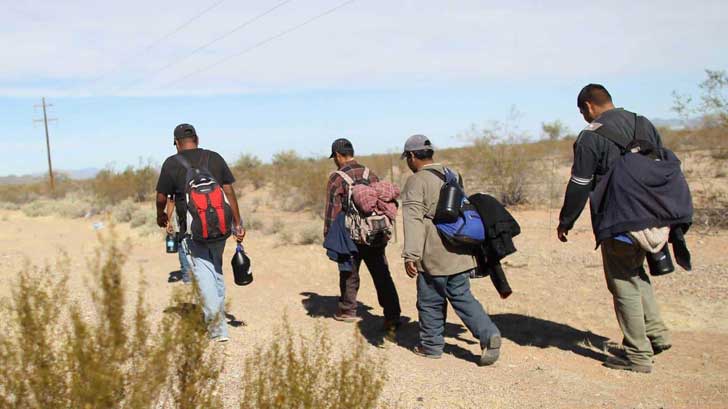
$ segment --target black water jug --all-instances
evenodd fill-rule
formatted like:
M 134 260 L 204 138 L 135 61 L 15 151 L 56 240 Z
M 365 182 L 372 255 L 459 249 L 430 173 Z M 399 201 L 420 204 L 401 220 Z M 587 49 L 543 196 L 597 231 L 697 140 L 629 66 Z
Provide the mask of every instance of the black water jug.
M 165 242 L 166 253 L 177 253 L 178 251 L 178 241 L 176 235 L 170 234 L 168 233 L 166 237 Z
M 451 183 L 447 183 L 442 186 L 436 209 L 435 220 L 438 223 L 451 223 L 456 222 L 460 214 L 464 198 L 463 190 Z
M 651 275 L 656 276 L 667 274 L 672 272 L 675 270 L 674 266 L 669 249 L 667 244 L 658 252 L 656 253 L 650 253 L 648 252 L 646 257 L 650 272 Z
M 253 277 L 251 267 L 251 262 L 248 256 L 246 255 L 242 244 L 238 244 L 236 251 L 231 261 L 234 275 L 234 281 L 236 285 L 244 286 L 249 284 L 253 281 Z

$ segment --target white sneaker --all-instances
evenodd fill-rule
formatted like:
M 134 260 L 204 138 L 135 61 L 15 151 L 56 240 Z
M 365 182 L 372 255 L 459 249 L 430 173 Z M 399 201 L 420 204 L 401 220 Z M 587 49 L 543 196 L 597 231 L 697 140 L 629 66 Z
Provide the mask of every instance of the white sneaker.
M 224 343 L 229 341 L 229 337 L 225 336 L 220 336 L 212 338 L 213 341 L 221 343 Z

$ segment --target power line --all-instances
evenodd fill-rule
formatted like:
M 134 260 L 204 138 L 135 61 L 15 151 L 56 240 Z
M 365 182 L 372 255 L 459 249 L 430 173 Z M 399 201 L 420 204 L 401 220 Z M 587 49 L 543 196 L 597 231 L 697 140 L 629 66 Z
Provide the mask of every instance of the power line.
M 293 32 L 317 20 L 335 12 L 340 9 L 357 0 L 347 0 L 330 9 L 310 18 L 303 22 L 297 25 L 278 33 L 259 42 L 250 47 L 243 50 L 235 54 L 222 58 L 214 63 L 194 71 L 182 77 L 164 84 L 160 87 L 167 87 L 176 84 L 193 76 L 214 68 L 226 62 L 231 59 L 238 57 L 252 51 Z
M 252 24 L 293 0 L 285 0 L 281 2 L 235 27 L 210 41 L 194 49 L 190 52 L 182 56 L 176 58 L 165 65 L 156 69 L 150 73 L 134 80 L 116 92 L 132 88 L 147 78 L 151 78 L 173 66 L 177 65 L 181 62 L 186 60 L 218 42 L 223 40 L 228 37 L 246 27 Z
M 184 29 L 197 20 L 223 3 L 226 0 L 218 0 L 210 5 L 170 31 L 128 56 L 125 59 L 110 70 L 103 74 L 91 80 L 90 83 L 93 84 L 108 76 L 110 74 L 127 65 L 129 61 L 136 57 L 138 57 L 147 53 L 156 47 L 161 43 Z

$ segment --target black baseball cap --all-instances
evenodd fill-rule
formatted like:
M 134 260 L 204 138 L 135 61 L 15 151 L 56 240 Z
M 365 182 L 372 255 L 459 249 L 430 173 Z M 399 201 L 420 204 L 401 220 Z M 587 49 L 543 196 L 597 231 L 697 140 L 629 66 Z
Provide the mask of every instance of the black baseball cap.
M 329 158 L 334 158 L 336 153 L 347 156 L 354 156 L 354 149 L 352 144 L 349 140 L 344 138 L 341 138 L 336 140 L 332 143 L 331 154 Z
M 173 133 L 175 141 L 178 140 L 190 137 L 197 137 L 196 131 L 194 127 L 189 124 L 184 123 L 176 126 Z

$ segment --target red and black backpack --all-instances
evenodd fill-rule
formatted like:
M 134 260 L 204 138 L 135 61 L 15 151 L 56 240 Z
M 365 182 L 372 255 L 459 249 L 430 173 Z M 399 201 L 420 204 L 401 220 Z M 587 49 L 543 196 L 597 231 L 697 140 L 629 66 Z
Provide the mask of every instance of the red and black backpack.
M 202 150 L 200 161 L 197 166 L 192 166 L 186 158 L 180 154 L 175 155 L 176 160 L 186 169 L 185 188 L 185 201 L 187 212 L 187 233 L 191 235 L 192 239 L 198 242 L 213 242 L 227 239 L 231 234 L 233 226 L 232 212 L 221 185 L 212 175 L 208 169 L 210 151 Z

